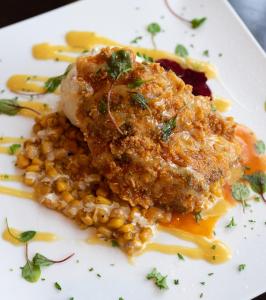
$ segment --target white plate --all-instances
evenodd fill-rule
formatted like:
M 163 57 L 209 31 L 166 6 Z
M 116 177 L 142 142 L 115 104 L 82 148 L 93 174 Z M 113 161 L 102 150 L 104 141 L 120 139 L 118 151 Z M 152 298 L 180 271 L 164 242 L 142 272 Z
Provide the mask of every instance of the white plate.
M 88 233 L 76 228 L 70 221 L 58 214 L 42 207 L 34 202 L 1 195 L 0 210 L 1 230 L 4 230 L 4 218 L 8 217 L 9 221 L 14 227 L 54 232 L 62 238 L 56 243 L 32 243 L 30 249 L 32 254 L 38 251 L 48 256 L 59 258 L 72 252 L 76 253 L 75 258 L 67 263 L 45 269 L 42 276 L 47 279 L 32 285 L 21 278 L 19 267 L 24 264 L 23 248 L 13 246 L 0 239 L 1 266 L 0 271 L 2 299 L 34 299 L 45 300 L 74 298 L 78 300 L 88 299 L 115 300 L 122 296 L 125 300 L 168 299 L 198 299 L 203 292 L 203 299 L 249 299 L 265 291 L 266 263 L 265 253 L 266 245 L 266 206 L 261 203 L 252 204 L 252 212 L 248 211 L 243 215 L 241 208 L 237 207 L 220 221 L 216 231 L 218 236 L 231 247 L 233 254 L 232 260 L 225 264 L 215 266 L 202 261 L 195 261 L 187 259 L 183 262 L 178 261 L 177 257 L 150 253 L 137 258 L 134 265 L 130 265 L 125 257 L 119 250 L 87 245 L 84 241 Z M 0 34 L 1 45 L 0 50 L 0 88 L 4 87 L 8 77 L 15 73 L 43 74 L 48 76 L 62 73 L 67 64 L 50 61 L 36 61 L 31 56 L 31 45 L 41 42 L 64 43 L 64 33 L 70 30 L 82 30 L 93 31 L 126 44 L 139 34 L 145 37 L 140 45 L 151 47 L 150 38 L 145 31 L 145 26 L 151 22 L 158 22 L 165 31 L 156 37 L 159 48 L 173 51 L 177 42 L 187 46 L 192 57 L 202 58 L 202 50 L 209 49 L 211 62 L 217 66 L 220 74 L 220 83 L 215 82 L 211 83 L 215 93 L 234 98 L 233 106 L 230 112 L 240 122 L 244 123 L 254 130 L 260 138 L 266 140 L 264 103 L 266 95 L 266 62 L 264 53 L 226 2 L 221 0 L 171 0 L 171 5 L 178 12 L 182 11 L 188 18 L 208 16 L 207 24 L 196 30 L 192 30 L 177 20 L 169 13 L 161 0 L 117 0 L 113 1 L 93 0 L 78 2 L 17 24 L 1 29 Z M 15 118 L 0 116 L 0 135 L 16 136 L 20 135 L 29 136 L 32 122 L 21 117 Z M 164 274 L 168 274 L 169 290 L 160 292 L 145 276 L 154 266 Z M 0 169 L 10 173 L 14 172 L 11 157 L 0 155 Z M 238 225 L 235 229 L 226 230 L 225 225 L 230 219 L 233 215 Z M 241 273 L 237 271 L 237 265 L 245 263 L 247 268 Z M 62 285 L 62 291 L 57 291 L 53 285 L 56 280 Z M 177 287 L 171 283 L 176 277 L 181 281 Z M 249 224 L 248 219 L 256 219 L 256 224 Z M 174 240 L 169 237 L 161 237 L 165 241 Z M 95 272 L 89 272 L 88 267 L 94 267 Z M 6 91 L 1 98 L 10 96 Z M 103 278 L 97 278 L 96 273 L 100 273 Z M 214 272 L 214 276 L 208 277 L 209 272 Z M 202 281 L 206 282 L 205 286 L 200 285 Z M 223 53 L 222 58 L 217 55 Z

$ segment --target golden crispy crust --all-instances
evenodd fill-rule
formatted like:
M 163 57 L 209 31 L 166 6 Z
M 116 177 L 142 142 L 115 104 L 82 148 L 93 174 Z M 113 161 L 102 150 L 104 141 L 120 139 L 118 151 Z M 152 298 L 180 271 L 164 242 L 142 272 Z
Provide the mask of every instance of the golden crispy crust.
M 225 119 L 211 109 L 210 99 L 206 97 L 193 95 L 191 86 L 187 85 L 171 71 L 167 72 L 158 64 L 154 63 L 149 64 L 136 62 L 133 53 L 129 51 L 132 62 L 132 70 L 122 75 L 115 81 L 108 75 L 106 61 L 116 49 L 105 48 L 97 55 L 93 57 L 80 57 L 77 62 L 77 78 L 80 88 L 80 103 L 77 116 L 80 126 L 92 154 L 92 162 L 94 166 L 106 179 L 112 191 L 122 199 L 128 201 L 133 205 L 140 205 L 146 208 L 155 204 L 167 206 L 179 211 L 191 212 L 200 210 L 208 205 L 210 189 L 213 185 L 229 176 L 232 169 L 239 167 L 240 147 L 235 140 L 234 135 L 235 124 L 231 118 Z M 176 118 L 176 125 L 167 141 L 162 140 L 162 126 L 172 118 Z M 122 134 L 117 130 L 108 113 L 99 111 L 99 104 L 107 102 L 109 92 L 111 113 Z M 132 93 L 139 93 L 147 100 L 148 108 L 144 109 L 132 101 Z M 145 82 L 140 86 L 134 89 L 127 87 L 136 79 L 141 79 Z

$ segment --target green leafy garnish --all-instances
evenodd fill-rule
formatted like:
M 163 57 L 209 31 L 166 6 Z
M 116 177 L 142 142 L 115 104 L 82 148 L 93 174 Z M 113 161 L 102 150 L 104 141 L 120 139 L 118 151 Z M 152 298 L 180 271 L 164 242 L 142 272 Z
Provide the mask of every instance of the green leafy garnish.
M 146 62 L 153 62 L 154 61 L 152 57 L 148 56 L 145 54 L 138 52 L 135 54 L 140 58 L 144 60 Z
M 55 281 L 54 286 L 56 289 L 61 291 L 62 289 L 62 288 L 58 282 L 56 282 Z
M 51 93 L 55 91 L 61 83 L 62 81 L 67 75 L 71 69 L 72 67 L 72 65 L 69 65 L 63 74 L 58 76 L 48 78 L 48 80 L 44 83 L 44 87 L 46 91 L 47 92 Z
M 17 240 L 18 241 L 22 243 L 26 243 L 27 242 L 34 238 L 35 234 L 36 236 L 36 231 L 26 231 L 21 233 L 17 236 L 16 236 L 12 233 L 8 224 L 8 220 L 6 218 L 6 222 L 7 230 L 10 236 Z
M 113 52 L 109 59 L 107 60 L 107 64 L 108 68 L 107 69 L 108 73 L 113 79 L 117 79 L 120 75 L 129 71 L 132 69 L 132 64 L 129 52 L 124 50 L 120 50 Z
M 265 144 L 262 140 L 258 140 L 255 145 L 255 149 L 258 154 L 265 154 L 266 148 Z
M 119 299 L 117 300 L 124 300 L 124 298 L 123 297 L 119 297 Z
M 106 114 L 108 110 L 107 109 L 107 104 L 105 100 L 103 99 L 101 99 L 98 103 L 98 110 L 101 114 L 105 115 Z
M 21 145 L 19 144 L 12 144 L 8 149 L 8 151 L 10 155 L 14 155 L 17 151 L 17 150 L 21 148 Z
M 244 179 L 245 179 L 249 182 L 252 189 L 255 193 L 259 194 L 263 201 L 266 202 L 266 200 L 264 196 L 264 194 L 266 191 L 266 175 L 264 172 L 258 171 L 260 172 L 256 172 L 250 175 L 244 175 Z
M 150 34 L 154 36 L 158 33 L 161 32 L 161 28 L 159 24 L 157 23 L 151 23 L 147 26 L 147 30 Z
M 176 48 L 175 49 L 175 54 L 182 57 L 187 57 L 189 55 L 188 51 L 185 46 L 184 46 L 181 44 L 177 44 Z
M 33 261 L 34 265 L 37 265 L 41 267 L 48 266 L 49 266 L 53 264 L 54 264 L 54 262 L 44 256 L 39 253 L 36 253 L 34 257 L 33 258 L 32 263 Z
M 132 82 L 127 85 L 129 87 L 127 88 L 133 89 L 139 87 L 146 82 L 147 82 L 147 80 L 143 80 L 139 78 L 136 79 Z
M 202 217 L 201 212 L 196 212 L 194 215 L 196 223 L 199 223 L 202 219 Z
M 191 23 L 192 28 L 195 29 L 203 25 L 203 23 L 208 19 L 205 17 L 201 18 L 195 18 L 190 21 Z
M 203 54 L 203 56 L 209 57 L 209 50 L 204 50 L 202 54 Z
M 17 100 L 15 99 L 1 99 L 0 102 L 0 114 L 4 114 L 12 116 L 17 114 L 21 109 L 19 105 Z
M 40 266 L 36 265 L 35 265 L 30 261 L 28 259 L 24 267 L 21 268 L 22 272 L 22 277 L 29 282 L 33 283 L 38 281 L 40 277 L 41 273 L 41 271 Z
M 236 225 L 235 221 L 233 216 L 230 221 L 226 226 L 226 228 L 231 228 L 236 226 L 237 224 Z
M 159 272 L 158 272 L 156 268 L 151 269 L 153 270 L 145 277 L 149 280 L 152 279 L 158 288 L 159 287 L 161 289 L 168 289 L 168 286 L 166 281 L 167 277 L 168 276 L 164 276 Z
M 238 271 L 240 272 L 244 270 L 246 268 L 246 264 L 240 264 L 238 267 Z
M 247 185 L 243 183 L 238 182 L 234 184 L 233 183 L 232 190 L 232 195 L 234 199 L 241 202 L 244 210 L 246 206 L 247 206 L 246 201 L 249 197 L 250 195 L 250 191 Z
M 184 258 L 182 254 L 178 253 L 177 254 L 177 255 L 180 260 L 184 260 Z
M 142 36 L 138 36 L 132 40 L 131 41 L 130 43 L 135 44 L 139 42 L 142 38 Z
M 161 128 L 162 136 L 163 137 L 161 137 L 164 142 L 166 142 L 169 138 L 172 133 L 173 130 L 176 126 L 176 117 L 174 117 L 169 120 L 163 123 L 162 130 Z
M 133 103 L 139 105 L 143 110 L 148 109 L 149 109 L 147 102 L 148 102 L 147 100 L 142 94 L 138 93 L 132 93 L 131 95 L 131 99 Z
M 147 31 L 151 34 L 151 38 L 152 42 L 154 48 L 157 49 L 157 48 L 154 38 L 160 31 L 161 33 L 161 28 L 159 24 L 157 23 L 150 23 L 147 27 Z

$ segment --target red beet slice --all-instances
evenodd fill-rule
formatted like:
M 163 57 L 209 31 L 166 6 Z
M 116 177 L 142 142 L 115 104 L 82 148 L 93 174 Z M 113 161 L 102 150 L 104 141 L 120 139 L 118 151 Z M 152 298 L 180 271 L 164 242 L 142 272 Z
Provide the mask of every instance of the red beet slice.
M 156 61 L 156 62 L 160 64 L 165 70 L 172 70 L 178 76 L 183 79 L 186 84 L 188 84 L 192 85 L 193 89 L 193 91 L 192 91 L 194 95 L 211 96 L 212 94 L 210 89 L 208 85 L 207 84 L 207 79 L 206 75 L 202 72 L 195 71 L 190 69 L 185 69 L 181 67 L 178 63 L 172 60 L 166 59 L 160 59 Z

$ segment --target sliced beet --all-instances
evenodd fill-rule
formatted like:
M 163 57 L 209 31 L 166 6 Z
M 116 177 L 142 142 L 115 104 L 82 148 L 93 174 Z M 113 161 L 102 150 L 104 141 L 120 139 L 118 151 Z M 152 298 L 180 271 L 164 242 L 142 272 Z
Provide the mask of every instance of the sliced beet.
M 181 67 L 178 63 L 172 60 L 166 59 L 160 59 L 156 61 L 156 62 L 160 64 L 165 70 L 172 70 L 179 77 L 183 79 L 186 84 L 188 84 L 192 85 L 193 89 L 192 91 L 194 95 L 211 96 L 212 94 L 210 89 L 208 85 L 207 84 L 207 79 L 206 75 L 202 72 L 195 71 L 190 69 L 185 69 Z

